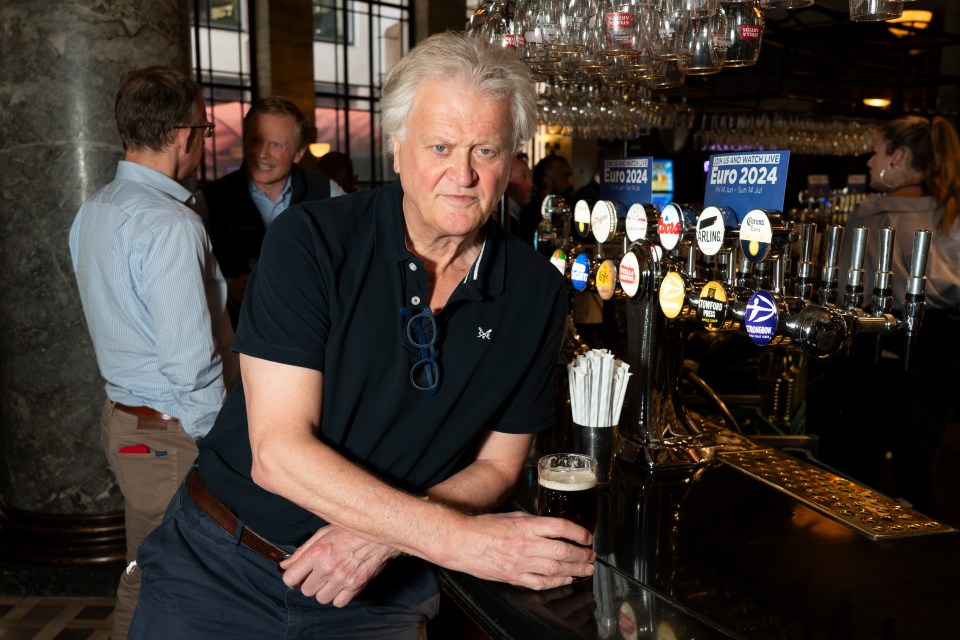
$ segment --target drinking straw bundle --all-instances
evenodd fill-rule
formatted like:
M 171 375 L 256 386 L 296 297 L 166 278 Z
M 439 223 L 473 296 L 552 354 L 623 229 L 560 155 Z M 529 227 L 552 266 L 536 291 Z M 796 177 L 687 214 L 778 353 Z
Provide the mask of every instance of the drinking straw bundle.
M 573 422 L 582 426 L 603 427 L 618 425 L 627 384 L 631 375 L 629 365 L 618 359 L 608 349 L 593 349 L 577 357 L 567 365 Z

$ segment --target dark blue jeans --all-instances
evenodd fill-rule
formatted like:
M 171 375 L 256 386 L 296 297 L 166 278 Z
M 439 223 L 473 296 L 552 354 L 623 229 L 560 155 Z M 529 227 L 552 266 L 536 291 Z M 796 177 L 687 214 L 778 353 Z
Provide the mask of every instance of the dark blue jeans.
M 225 532 L 194 503 L 182 486 L 168 508 L 162 524 L 145 538 L 137 554 L 138 569 L 142 572 L 142 585 L 129 637 L 133 640 L 168 639 L 184 640 L 199 639 L 261 640 L 328 639 L 412 640 L 425 637 L 426 621 L 436 615 L 439 599 L 437 583 L 425 563 L 416 558 L 402 557 L 395 559 L 344 609 L 322 604 L 283 584 L 279 567 L 239 544 L 238 537 Z

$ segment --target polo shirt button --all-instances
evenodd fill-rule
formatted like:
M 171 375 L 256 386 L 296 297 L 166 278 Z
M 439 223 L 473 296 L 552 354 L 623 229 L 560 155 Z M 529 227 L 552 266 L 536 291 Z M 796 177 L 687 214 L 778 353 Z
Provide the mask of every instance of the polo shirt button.
M 422 299 L 418 296 L 413 296 L 411 299 L 411 304 L 415 306 L 419 305 Z
M 410 263 L 409 264 L 409 269 L 412 271 L 417 271 L 418 266 L 414 263 L 412 262 Z

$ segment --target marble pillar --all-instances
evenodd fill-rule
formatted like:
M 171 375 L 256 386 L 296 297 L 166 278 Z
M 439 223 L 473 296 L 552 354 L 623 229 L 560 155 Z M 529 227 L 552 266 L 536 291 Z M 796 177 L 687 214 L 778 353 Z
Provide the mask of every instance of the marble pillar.
M 316 100 L 314 84 L 312 0 L 256 0 L 256 24 L 252 34 L 255 39 L 255 71 L 257 82 L 256 89 L 258 98 L 279 94 L 289 99 L 301 109 L 311 129 L 315 126 L 315 110 Z
M 68 250 L 68 230 L 80 203 L 112 179 L 122 151 L 112 109 L 120 77 L 130 69 L 164 63 L 190 72 L 190 0 L 5 0 L 0 7 L 0 205 L 0 497 L 6 506 L 35 513 L 90 514 L 121 510 L 122 504 L 99 443 L 99 410 L 105 395 L 82 313 Z

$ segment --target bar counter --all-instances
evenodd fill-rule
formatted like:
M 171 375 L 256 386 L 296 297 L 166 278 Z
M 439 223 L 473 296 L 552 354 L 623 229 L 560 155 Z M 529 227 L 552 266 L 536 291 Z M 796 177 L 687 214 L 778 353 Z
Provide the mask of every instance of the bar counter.
M 694 469 L 651 473 L 643 467 L 617 460 L 612 486 L 601 491 L 599 524 L 594 545 L 599 557 L 593 578 L 544 593 L 531 591 L 444 570 L 437 572 L 446 596 L 456 602 L 484 632 L 494 639 L 711 639 L 715 638 L 887 640 L 960 638 L 960 534 L 950 532 L 874 540 L 805 505 L 798 499 L 717 461 Z M 518 485 L 510 506 L 535 513 L 536 471 L 530 467 Z

